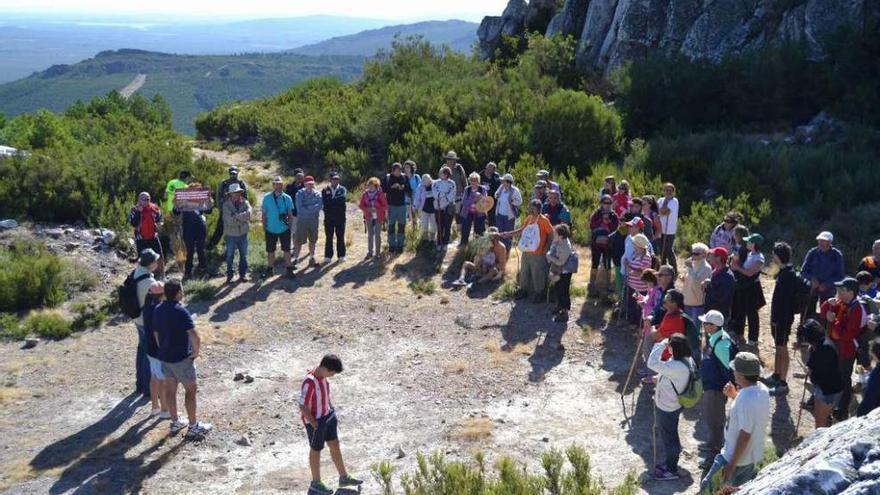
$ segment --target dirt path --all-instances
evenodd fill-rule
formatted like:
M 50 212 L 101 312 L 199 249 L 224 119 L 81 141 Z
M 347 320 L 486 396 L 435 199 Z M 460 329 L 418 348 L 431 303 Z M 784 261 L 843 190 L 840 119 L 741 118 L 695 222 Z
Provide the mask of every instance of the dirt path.
M 303 493 L 308 482 L 307 447 L 295 403 L 301 376 L 327 352 L 339 353 L 347 370 L 333 380 L 344 452 L 350 471 L 369 479 L 370 465 L 389 459 L 400 474 L 415 467 L 415 452 L 439 452 L 464 460 L 480 448 L 492 459 L 508 454 L 540 470 L 539 457 L 547 448 L 581 444 L 590 452 L 596 472 L 609 486 L 621 482 L 629 470 L 641 476 L 652 462 L 651 433 L 652 404 L 650 391 L 640 388 L 621 402 L 620 393 L 637 339 L 635 332 L 608 322 L 607 308 L 577 298 L 573 303 L 581 312 L 566 325 L 549 321 L 551 306 L 519 302 L 494 303 L 486 289 L 470 296 L 443 288 L 451 278 L 445 273 L 454 251 L 432 260 L 407 255 L 365 263 L 364 227 L 353 204 L 348 207 L 348 228 L 353 237 L 347 263 L 300 271 L 295 281 L 274 277 L 262 282 L 223 286 L 215 302 L 191 304 L 205 343 L 200 365 L 200 415 L 217 428 L 204 443 L 190 443 L 167 435 L 167 424 L 148 419 L 149 405 L 132 395 L 136 337 L 133 325 L 127 321 L 25 351 L 12 344 L 0 344 L 0 376 L 5 380 L 0 411 L 0 435 L 11 440 L 0 451 L 0 489 L 9 488 L 9 493 L 113 493 L 142 490 L 146 493 Z M 698 475 L 695 412 L 688 412 L 681 425 L 685 478 L 665 485 L 646 480 L 642 488 L 649 493 L 695 493 Z M 775 442 L 790 438 L 801 389 L 794 386 L 791 395 L 774 403 Z M 407 287 L 409 281 L 432 277 L 440 287 L 434 295 L 418 297 Z M 232 381 L 238 371 L 249 371 L 257 379 L 251 384 Z M 762 331 L 761 354 L 772 357 L 769 332 Z M 336 479 L 331 463 L 325 458 L 325 479 Z M 379 487 L 370 479 L 362 492 L 375 494 Z M 801 430 L 812 431 L 812 419 L 805 414 Z M 238 445 L 244 435 L 253 445 Z M 407 455 L 397 460 L 398 447 Z
M 138 74 L 127 86 L 120 90 L 121 96 L 126 99 L 130 97 L 143 86 L 146 81 L 146 74 Z

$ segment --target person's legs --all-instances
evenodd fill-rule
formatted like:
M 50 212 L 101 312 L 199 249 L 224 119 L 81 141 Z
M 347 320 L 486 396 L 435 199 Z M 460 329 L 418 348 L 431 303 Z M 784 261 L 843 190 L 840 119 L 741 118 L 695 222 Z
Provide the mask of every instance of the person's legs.
M 727 464 L 726 460 L 721 454 L 717 454 L 710 469 L 700 482 L 700 493 L 709 493 L 714 494 L 723 487 L 723 481 L 719 479 L 720 473 Z
M 195 381 L 183 384 L 185 392 L 185 406 L 189 424 L 192 425 L 197 422 L 196 411 L 196 405 L 197 385 Z
M 192 274 L 192 270 L 194 258 L 196 247 L 196 242 L 195 238 L 184 238 L 184 242 L 186 251 L 184 277 L 190 277 Z
M 336 239 L 336 254 L 338 258 L 342 258 L 346 256 L 345 233 L 345 220 L 342 220 L 335 223 L 334 227 Z
M 248 238 L 247 233 L 237 238 L 236 244 L 238 248 L 239 254 L 239 276 L 245 276 L 248 270 L 248 264 L 247 260 L 248 252 Z
M 663 251 L 661 255 L 661 263 L 671 265 L 677 277 L 677 263 L 674 251 L 674 246 L 675 234 L 671 235 L 662 235 L 662 239 L 661 239 Z
M 209 247 L 212 249 L 218 244 L 223 237 L 224 231 L 224 227 L 222 211 L 222 205 L 220 214 L 218 214 L 218 218 L 214 233 L 210 240 Z
M 692 321 L 697 325 L 699 325 L 699 317 L 703 315 L 704 310 L 704 306 L 700 305 L 701 306 L 687 306 L 686 304 L 685 309 L 686 314 L 691 317 Z
M 164 405 L 164 400 L 162 400 L 162 383 L 159 379 L 154 376 L 152 376 L 150 380 L 150 395 L 151 405 L 152 409 L 156 409 L 165 410 Z
M 537 295 L 544 295 L 548 276 L 548 263 L 546 260 L 545 256 L 539 254 L 537 255 L 532 255 L 532 261 L 533 265 L 531 270 L 532 284 L 531 290 Z
M 740 289 L 735 289 L 731 310 L 730 323 L 730 327 L 735 337 L 741 342 L 745 337 L 745 329 L 746 309 L 744 306 L 743 293 Z
M 208 262 L 205 251 L 206 233 L 204 235 L 200 235 L 195 239 L 196 249 L 196 253 L 198 257 L 198 267 L 200 271 L 207 273 L 208 267 Z
M 333 256 L 333 243 L 335 231 L 334 225 L 329 222 L 325 220 L 324 224 L 325 238 L 325 244 L 324 255 L 325 259 L 330 260 Z
M 557 305 L 557 309 L 566 311 L 570 311 L 571 307 L 570 290 L 572 275 L 571 273 L 562 273 L 560 278 L 556 283 Z
M 400 212 L 398 219 L 398 228 L 396 240 L 398 252 L 402 253 L 405 246 L 406 231 L 407 217 L 408 206 L 402 206 Z
M 464 246 L 468 244 L 470 235 L 471 229 L 474 219 L 469 215 L 461 219 L 461 234 L 459 244 L 460 246 Z
M 841 381 L 843 388 L 838 406 L 835 411 L 835 416 L 837 420 L 841 421 L 849 418 L 849 411 L 852 395 L 852 375 L 855 358 L 843 359 L 839 359 L 839 369 Z
M 830 417 L 833 411 L 833 405 L 825 402 L 816 396 L 814 403 L 813 413 L 815 422 L 815 427 L 818 428 L 826 427 L 830 425 Z
M 321 454 L 320 450 L 310 449 L 309 456 L 309 464 L 313 482 L 319 482 L 321 478 L 320 473 L 320 458 Z
M 146 352 L 146 337 L 144 327 L 136 323 L 136 328 L 138 335 L 138 343 L 136 351 L 136 391 L 145 396 L 150 396 L 150 379 L 151 377 L 149 361 Z
M 748 340 L 751 342 L 758 342 L 760 329 L 760 324 L 758 308 L 756 305 L 752 304 L 748 309 L 747 315 L 748 325 Z
M 673 412 L 665 412 L 658 408 L 657 411 L 657 425 L 663 443 L 665 458 L 665 465 L 666 469 L 673 473 L 678 473 L 678 463 L 681 451 L 681 447 L 678 430 L 679 417 L 681 413 L 681 409 Z
M 341 453 L 340 445 L 338 440 L 328 440 L 326 443 L 328 448 L 330 452 L 331 458 L 338 473 L 341 478 L 347 475 L 347 473 Z
M 177 379 L 173 375 L 166 373 L 165 384 L 165 399 L 172 423 L 179 420 L 176 398 L 178 383 Z
M 230 236 L 225 236 L 225 247 L 226 275 L 230 278 L 233 274 L 233 266 L 235 251 L 238 246 L 238 238 Z
M 703 418 L 706 422 L 708 434 L 706 445 L 710 454 L 709 458 L 719 453 L 723 447 L 724 439 L 724 432 L 726 417 L 725 410 L 727 398 L 721 391 L 711 390 L 705 390 L 702 398 L 703 412 Z
M 486 229 L 486 216 L 477 216 L 474 220 L 474 231 L 475 237 L 483 235 Z
M 532 275 L 531 273 L 533 265 L 531 261 L 532 254 L 527 253 L 523 253 L 522 256 L 521 268 L 519 274 L 518 284 L 520 289 L 521 290 L 527 293 L 531 288 L 530 283 Z

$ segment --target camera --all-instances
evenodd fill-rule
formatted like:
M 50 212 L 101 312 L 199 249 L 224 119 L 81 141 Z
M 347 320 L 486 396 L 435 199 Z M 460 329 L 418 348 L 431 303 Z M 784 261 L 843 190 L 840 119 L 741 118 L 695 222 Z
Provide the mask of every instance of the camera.
M 283 225 L 288 225 L 288 218 L 287 214 L 279 214 L 279 218 Z

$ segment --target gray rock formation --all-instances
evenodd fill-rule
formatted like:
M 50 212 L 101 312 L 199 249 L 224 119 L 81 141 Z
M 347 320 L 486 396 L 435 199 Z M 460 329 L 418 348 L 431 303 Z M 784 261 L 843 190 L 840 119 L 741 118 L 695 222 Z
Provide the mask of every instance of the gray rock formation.
M 681 53 L 692 58 L 702 58 L 716 61 L 729 54 L 789 41 L 804 42 L 813 58 L 819 59 L 825 56 L 829 35 L 843 27 L 855 30 L 876 29 L 880 20 L 880 0 L 753 0 L 747 3 L 740 0 L 567 0 L 546 26 L 545 35 L 573 35 L 578 38 L 577 63 L 582 70 L 597 69 L 607 74 L 626 61 L 656 52 Z M 527 6 L 523 0 L 511 0 L 501 17 L 486 17 L 478 32 L 483 56 L 490 56 L 500 44 L 501 33 L 511 35 L 539 29 L 554 2 L 534 0 Z
M 556 0 L 531 0 L 528 5 L 528 9 L 525 19 L 525 30 L 529 32 L 534 32 L 545 33 L 556 10 Z
M 880 493 L 880 408 L 867 416 L 848 420 L 812 433 L 797 447 L 789 451 L 778 461 L 764 468 L 755 479 L 739 489 L 737 495 L 822 494 L 867 495 Z
M 529 7 L 525 0 L 510 0 L 501 17 L 491 16 L 485 17 L 481 23 L 478 30 L 479 46 L 481 54 L 484 58 L 488 58 L 494 55 L 495 51 L 501 46 L 504 36 L 518 36 L 524 33 L 525 29 L 525 22 Z

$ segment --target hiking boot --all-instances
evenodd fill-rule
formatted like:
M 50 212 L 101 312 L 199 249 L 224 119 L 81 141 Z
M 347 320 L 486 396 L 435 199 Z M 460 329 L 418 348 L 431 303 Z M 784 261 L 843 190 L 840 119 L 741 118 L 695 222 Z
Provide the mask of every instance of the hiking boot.
M 309 486 L 308 495 L 333 495 L 334 491 L 328 488 L 323 482 L 319 481 L 312 481 Z
M 354 486 L 359 486 L 363 484 L 363 480 L 355 478 L 348 474 L 346 474 L 339 477 L 339 487 Z

